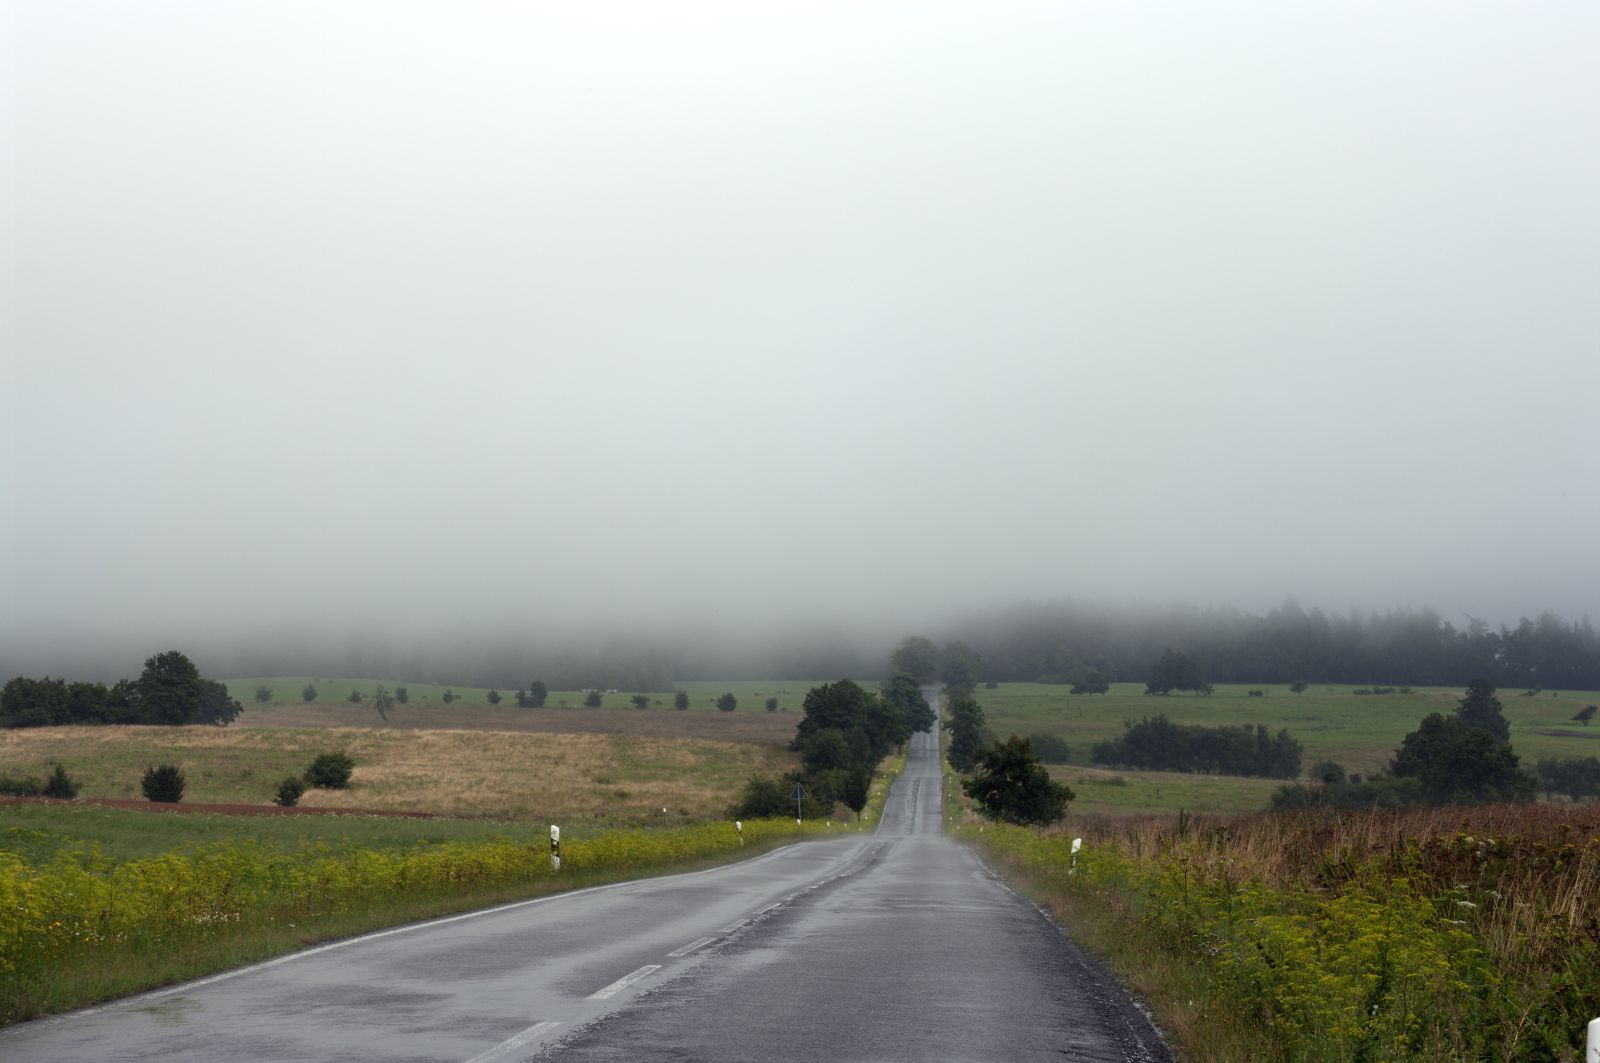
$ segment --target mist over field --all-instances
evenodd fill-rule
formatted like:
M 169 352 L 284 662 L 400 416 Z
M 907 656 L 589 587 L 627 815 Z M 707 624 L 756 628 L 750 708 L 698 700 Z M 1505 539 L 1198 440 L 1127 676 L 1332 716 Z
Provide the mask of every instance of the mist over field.
M 1086 5 L 1047 3 L 305 4 L 21 2 L 0 9 L 0 395 L 0 672 L 127 673 L 158 648 L 290 674 L 367 664 L 431 672 L 530 645 L 547 659 L 596 660 L 612 646 L 711 674 L 873 668 L 896 638 L 1023 602 L 1103 603 L 1107 611 L 1214 605 L 1261 613 L 1288 599 L 1337 611 L 1435 608 L 1452 623 L 1600 613 L 1600 456 L 1593 399 L 1600 390 L 1600 8 L 1587 4 Z

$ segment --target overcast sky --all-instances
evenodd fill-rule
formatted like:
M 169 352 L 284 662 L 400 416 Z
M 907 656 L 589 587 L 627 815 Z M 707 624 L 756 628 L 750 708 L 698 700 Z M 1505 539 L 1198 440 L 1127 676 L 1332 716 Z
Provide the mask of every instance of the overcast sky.
M 0 105 L 6 449 L 0 451 L 0 584 L 16 639 L 273 620 L 645 619 L 912 618 L 1029 596 L 1269 606 L 1288 596 L 1332 609 L 1427 605 L 1506 621 L 1541 609 L 1600 616 L 1600 12 L 1594 3 L 697 3 L 8 2 L 0 5 L 7 69 Z

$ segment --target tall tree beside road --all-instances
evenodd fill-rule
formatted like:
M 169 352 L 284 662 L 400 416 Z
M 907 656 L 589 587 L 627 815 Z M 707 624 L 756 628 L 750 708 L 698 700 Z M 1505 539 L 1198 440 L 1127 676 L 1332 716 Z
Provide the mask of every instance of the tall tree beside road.
M 973 770 L 985 740 L 985 717 L 982 707 L 974 700 L 968 697 L 954 699 L 950 705 L 948 717 L 944 725 L 950 732 L 950 740 L 947 757 L 952 767 L 959 772 L 969 772 Z
M 896 673 L 909 675 L 918 685 L 925 685 L 932 682 L 938 675 L 940 666 L 938 648 L 929 638 L 914 635 L 906 637 L 890 657 L 891 669 Z
M 901 673 L 894 676 L 884 687 L 881 696 L 905 714 L 907 724 L 913 732 L 930 732 L 936 720 L 936 714 L 928 704 L 917 681 L 909 674 Z
M 945 686 L 953 698 L 966 696 L 975 689 L 981 664 L 980 656 L 963 642 L 955 641 L 945 646 L 939 657 L 940 674 Z
M 998 821 L 1023 825 L 1044 825 L 1065 817 L 1067 804 L 1075 795 L 1070 788 L 1052 781 L 1047 770 L 1033 752 L 1028 740 L 1013 735 L 1007 740 L 977 753 L 971 778 L 962 782 L 963 792 L 974 801 L 985 816 Z

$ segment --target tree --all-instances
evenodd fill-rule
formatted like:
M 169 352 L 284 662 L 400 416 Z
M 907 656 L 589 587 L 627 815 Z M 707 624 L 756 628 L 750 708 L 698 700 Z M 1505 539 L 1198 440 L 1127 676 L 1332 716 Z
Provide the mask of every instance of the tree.
M 1151 667 L 1146 686 L 1146 694 L 1164 695 L 1175 689 L 1205 694 L 1213 692 L 1211 686 L 1201 680 L 1197 662 L 1186 654 L 1168 647 Z
M 305 784 L 300 778 L 289 776 L 280 782 L 273 802 L 282 807 L 294 807 L 306 789 Z
M 398 697 L 398 691 L 392 696 L 382 684 L 377 684 L 373 696 L 374 705 L 381 719 L 387 722 L 388 718 L 388 712 L 393 706 Z
M 1495 688 L 1482 679 L 1476 679 L 1469 685 L 1466 695 L 1457 703 L 1456 718 L 1466 725 L 1487 731 L 1501 742 L 1508 742 L 1510 738 L 1509 724 L 1502 713 L 1502 705 L 1496 695 Z
M 642 710 L 649 708 L 650 699 L 647 694 L 640 693 L 631 696 L 630 700 L 634 708 Z
M 456 697 L 452 689 L 446 688 L 441 697 L 441 701 L 446 704 L 452 704 Z
M 1341 784 L 1347 782 L 1348 774 L 1342 765 L 1331 760 L 1322 760 L 1312 765 L 1310 769 L 1310 777 L 1326 784 Z
M 1028 742 L 1035 754 L 1045 764 L 1067 764 L 1070 759 L 1070 747 L 1060 736 L 1046 733 L 1036 733 L 1028 737 Z
M 242 713 L 243 707 L 239 701 L 230 697 L 228 689 L 225 684 L 212 680 L 202 680 L 202 696 L 194 719 L 195 723 L 208 723 L 218 726 L 225 726 L 230 723 Z
M 1101 673 L 1097 670 L 1091 669 L 1076 683 L 1069 690 L 1070 695 L 1106 694 L 1109 690 L 1109 684 Z
M 922 636 L 907 636 L 890 657 L 892 672 L 909 675 L 918 686 L 929 684 L 939 673 L 939 659 L 937 647 L 930 639 Z
M 403 704 L 409 703 L 409 694 L 406 686 L 400 686 L 395 689 L 393 696 L 396 703 Z
M 62 764 L 55 763 L 51 774 L 45 783 L 42 790 L 43 796 L 61 799 L 72 799 L 77 797 L 80 789 L 79 784 L 69 776 Z
M 975 802 L 986 817 L 1002 822 L 1024 825 L 1045 825 L 1065 817 L 1067 802 L 1076 796 L 1068 787 L 1054 782 L 1025 739 L 1012 735 L 1009 739 L 976 754 L 972 777 L 962 782 L 963 792 Z
M 947 757 L 952 768 L 960 772 L 971 772 L 976 765 L 978 755 L 983 745 L 984 713 L 980 705 L 971 698 L 956 698 L 951 703 L 948 718 L 943 725 L 951 733 Z
M 910 674 L 901 673 L 892 677 L 883 690 L 881 696 L 905 714 L 907 724 L 912 732 L 930 732 L 936 720 L 936 715 L 925 699 L 921 687 Z
M 1448 718 L 1436 713 L 1424 718 L 1418 729 L 1406 735 L 1389 769 L 1394 777 L 1418 779 L 1428 800 L 1439 802 L 1506 801 L 1530 799 L 1538 789 L 1534 779 L 1518 768 L 1518 759 L 1510 745 L 1483 728 L 1467 724 L 1457 716 Z
M 724 712 L 731 712 L 735 710 L 737 706 L 737 699 L 735 695 L 729 691 L 717 697 L 715 704 L 717 709 Z
M 540 708 L 545 706 L 549 691 L 545 683 L 539 680 L 535 680 L 528 685 L 528 695 L 530 703 L 529 707 Z
M 314 702 L 318 695 L 318 691 L 312 683 L 308 682 L 301 692 L 303 700 L 308 703 Z
M 147 768 L 141 780 L 141 789 L 148 801 L 160 803 L 175 803 L 180 802 L 187 782 L 177 765 L 164 764 L 156 767 Z
M 196 666 L 183 653 L 173 650 L 157 654 L 146 660 L 144 671 L 137 682 L 137 711 L 143 723 L 181 725 L 195 721 L 204 693 L 204 683 Z
M 358 689 L 352 689 L 347 697 L 347 701 L 352 704 L 359 704 L 364 700 L 364 696 Z
M 1308 688 L 1309 684 L 1302 680 L 1298 680 L 1289 684 L 1289 688 L 1292 693 L 1299 695 L 1303 693 Z
M 587 694 L 585 698 L 584 705 L 590 708 L 598 708 L 602 706 L 603 702 L 603 694 L 597 689 L 592 689 Z
M 687 692 L 680 689 L 674 694 L 674 708 L 681 711 L 689 709 L 690 698 Z
M 1573 721 L 1579 722 L 1587 726 L 1599 710 L 1596 705 L 1588 705 L 1582 709 L 1572 717 Z
M 778 710 L 779 706 L 779 699 L 776 697 L 767 697 L 765 704 L 765 709 L 769 712 L 774 712 Z
M 486 702 L 492 706 L 497 706 L 503 699 L 502 695 L 496 689 L 490 689 L 486 695 Z
M 271 701 L 273 696 L 273 692 L 271 688 L 265 685 L 260 685 L 255 689 L 254 696 L 254 700 L 258 703 L 267 703 Z
M 939 657 L 940 673 L 946 687 L 955 697 L 968 695 L 975 689 L 981 664 L 980 656 L 963 642 L 953 641 L 946 645 Z

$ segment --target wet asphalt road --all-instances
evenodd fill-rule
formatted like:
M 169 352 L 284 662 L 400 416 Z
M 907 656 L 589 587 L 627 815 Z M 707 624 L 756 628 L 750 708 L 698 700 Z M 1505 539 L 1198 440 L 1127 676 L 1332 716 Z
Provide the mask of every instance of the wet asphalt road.
M 587 890 L 374 934 L 98 1008 L 0 1030 L 0 1061 L 404 1061 L 502 1063 L 517 1060 L 1167 1060 L 1169 1056 L 1149 1022 L 1101 969 L 1070 944 L 1034 906 L 1012 893 L 973 854 L 940 834 L 940 782 L 931 735 L 917 735 L 907 770 L 895 785 L 877 833 L 802 843 L 732 867 Z

